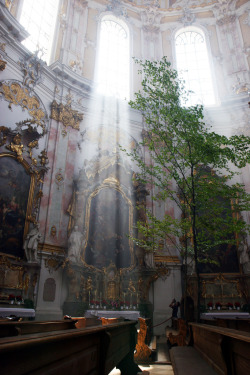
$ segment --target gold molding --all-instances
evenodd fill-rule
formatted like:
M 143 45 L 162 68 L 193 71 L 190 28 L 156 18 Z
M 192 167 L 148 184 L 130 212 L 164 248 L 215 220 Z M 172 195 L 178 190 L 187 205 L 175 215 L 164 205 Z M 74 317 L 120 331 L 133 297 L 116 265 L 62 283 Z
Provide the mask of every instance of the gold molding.
M 129 208 L 129 232 L 131 232 L 133 227 L 133 205 L 130 199 L 128 198 L 120 185 L 120 183 L 117 179 L 113 177 L 108 177 L 110 178 L 105 179 L 101 185 L 92 192 L 88 198 L 86 205 L 85 225 L 86 231 L 86 240 L 82 255 L 82 260 L 85 266 L 91 269 L 99 272 L 103 272 L 103 271 L 93 266 L 86 263 L 85 260 L 85 253 L 88 241 L 89 227 L 89 223 L 91 203 L 92 199 L 102 190 L 106 188 L 110 188 L 115 190 L 119 192 L 128 204 Z M 129 246 L 131 261 L 130 267 L 120 269 L 120 273 L 124 273 L 133 269 L 135 265 L 135 261 L 133 249 L 133 242 L 131 238 L 129 238 Z
M 22 84 L 14 81 L 5 81 L 4 83 L 0 83 L 0 92 L 9 103 L 10 110 L 12 104 L 18 105 L 27 110 L 29 114 L 32 118 L 35 124 L 43 129 L 43 135 L 46 131 L 45 120 L 46 122 L 46 114 L 41 107 L 39 99 L 34 95 L 30 96 L 28 89 L 22 87 Z
M 1 59 L 0 60 L 0 71 L 1 71 L 5 70 L 7 63 L 7 62 Z
M 156 262 L 173 263 L 179 263 L 179 264 L 181 263 L 179 258 L 177 257 L 179 256 L 170 256 L 154 255 L 154 261 Z
M 38 248 L 40 251 L 47 252 L 56 253 L 64 255 L 66 250 L 64 247 L 56 245 L 48 244 L 47 243 L 41 244 L 41 242 L 38 246 Z
M 66 103 L 68 104 L 64 105 L 61 103 L 59 104 L 54 100 L 51 105 L 51 119 L 53 119 L 62 123 L 65 127 L 66 128 L 70 126 L 71 127 L 77 130 L 81 129 L 80 128 L 80 122 L 81 122 L 83 118 L 83 114 L 78 112 L 78 111 L 72 109 L 70 103 Z
M 202 280 L 202 297 L 205 298 L 210 298 L 214 297 L 215 298 L 219 297 L 223 298 L 234 297 L 242 297 L 242 294 L 240 286 L 239 280 L 234 280 L 226 278 L 221 274 L 219 274 L 215 279 L 211 280 Z M 218 285 L 216 286 L 220 285 L 221 287 L 221 293 L 220 295 L 216 295 L 208 294 L 207 291 L 207 284 Z M 229 295 L 228 294 L 224 294 L 223 285 L 225 285 L 226 284 L 233 284 L 236 286 L 237 292 L 239 294 L 233 294 L 233 293 Z

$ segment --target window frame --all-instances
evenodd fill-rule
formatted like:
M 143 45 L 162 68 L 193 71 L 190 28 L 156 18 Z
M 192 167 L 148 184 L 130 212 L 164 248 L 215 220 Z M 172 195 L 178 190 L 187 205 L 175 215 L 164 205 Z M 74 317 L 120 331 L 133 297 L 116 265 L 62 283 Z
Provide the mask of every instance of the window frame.
M 58 3 L 57 14 L 54 28 L 54 32 L 49 42 L 48 49 L 48 58 L 45 59 L 41 58 L 48 64 L 46 65 L 51 65 L 55 58 L 56 51 L 56 47 L 58 35 L 60 21 L 59 21 L 61 5 L 62 4 L 62 0 L 58 0 Z M 23 9 L 23 5 L 25 0 L 21 0 L 18 6 L 17 14 L 16 16 L 18 21 L 20 22 L 21 17 Z M 32 53 L 34 52 L 24 45 L 24 46 L 28 51 Z M 53 0 L 50 1 L 53 2 Z
M 191 25 L 187 26 L 181 26 L 175 29 L 172 34 L 172 47 L 173 63 L 174 67 L 178 72 L 177 67 L 177 63 L 176 42 L 176 38 L 182 33 L 191 31 L 201 34 L 204 39 L 207 52 L 209 68 L 210 68 L 210 72 L 211 76 L 214 99 L 215 100 L 214 104 L 203 104 L 203 106 L 207 108 L 218 107 L 220 104 L 220 99 L 219 99 L 217 86 L 215 74 L 213 57 L 212 55 L 210 42 L 209 38 L 209 34 L 208 30 L 203 27 L 199 25 Z
M 97 77 L 98 73 L 97 71 L 98 67 L 97 64 L 99 59 L 100 53 L 100 47 L 101 27 L 101 23 L 106 19 L 108 20 L 109 18 L 115 22 L 117 22 L 128 33 L 128 45 L 129 43 L 128 50 L 129 57 L 128 66 L 128 81 L 129 79 L 128 95 L 129 97 L 125 99 L 129 101 L 132 97 L 132 49 L 132 42 L 133 42 L 132 38 L 132 34 L 131 27 L 128 22 L 125 21 L 123 17 L 120 17 L 116 16 L 113 12 L 107 11 L 109 12 L 104 12 L 99 16 L 98 21 L 97 35 L 96 46 L 96 51 L 94 69 L 93 80 L 96 87 L 97 83 Z M 124 101 L 125 100 L 120 98 L 116 97 L 114 97 L 118 100 L 122 100 Z M 99 95 L 103 95 L 101 94 L 99 93 Z

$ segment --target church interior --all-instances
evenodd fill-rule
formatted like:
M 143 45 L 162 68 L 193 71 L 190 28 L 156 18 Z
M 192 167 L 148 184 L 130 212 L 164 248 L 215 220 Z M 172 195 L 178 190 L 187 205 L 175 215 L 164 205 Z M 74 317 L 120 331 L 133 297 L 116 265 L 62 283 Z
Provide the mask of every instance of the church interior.
M 249 136 L 250 56 L 250 2 L 246 0 L 0 0 L 0 261 L 0 320 L 17 315 L 28 321 L 41 322 L 62 321 L 64 317 L 107 318 L 115 319 L 121 317 L 130 322 L 144 317 L 150 324 L 150 338 L 166 338 L 166 327 L 171 328 L 172 300 L 179 301 L 178 319 L 182 314 L 184 300 L 190 302 L 190 322 L 197 307 L 196 273 L 192 261 L 187 269 L 188 281 L 184 299 L 184 260 L 178 249 L 164 240 L 160 242 L 157 251 L 149 253 L 134 242 L 136 222 L 144 215 L 137 207 L 139 203 L 160 218 L 167 212 L 178 215 L 174 203 L 167 201 L 159 204 L 153 200 L 150 182 L 143 186 L 134 182 L 138 167 L 127 154 L 137 147 L 143 157 L 147 159 L 146 150 L 139 147 L 146 126 L 140 113 L 130 107 L 129 102 L 141 88 L 141 78 L 134 58 L 156 62 L 166 56 L 173 68 L 182 72 L 194 91 L 190 98 L 190 105 L 203 104 L 205 120 L 216 133 L 229 137 L 240 134 Z M 216 304 L 219 300 L 224 313 L 232 305 L 232 313 L 245 315 L 250 320 L 250 237 L 237 246 L 218 253 L 218 266 L 206 266 L 200 272 L 202 313 L 216 312 Z M 250 170 L 247 164 L 236 178 L 250 194 Z M 110 365 L 93 373 L 108 374 L 115 365 Z M 132 323 L 127 323 L 126 330 L 118 335 L 131 335 Z M 245 222 L 250 224 L 250 212 L 242 212 Z M 127 372 L 121 368 L 121 374 L 137 374 L 138 368 Z M 231 374 L 247 374 L 246 368 Z M 250 345 L 250 335 L 243 343 Z M 144 346 L 143 356 L 148 356 Z M 109 328 L 110 338 L 113 331 Z

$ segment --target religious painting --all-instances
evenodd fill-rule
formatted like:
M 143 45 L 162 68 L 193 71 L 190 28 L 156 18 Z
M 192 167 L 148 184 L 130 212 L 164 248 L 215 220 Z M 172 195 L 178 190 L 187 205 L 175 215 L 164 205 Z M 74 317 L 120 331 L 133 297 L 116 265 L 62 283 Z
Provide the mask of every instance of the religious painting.
M 199 263 L 199 269 L 201 273 L 219 273 L 217 272 L 226 273 L 235 273 L 239 272 L 239 266 L 236 247 L 235 245 L 223 244 L 209 251 L 209 256 L 210 262 L 206 263 Z
M 12 157 L 2 156 L 4 157 L 0 157 L 0 252 L 22 258 L 24 257 L 23 242 L 26 214 L 31 180 L 31 176 L 27 172 L 23 165 L 19 163 Z
M 128 237 L 130 228 L 129 225 L 130 221 L 130 208 L 128 202 L 119 190 L 110 187 L 106 187 L 99 190 L 91 199 L 89 214 L 88 231 L 88 239 L 85 251 L 85 262 L 90 265 L 100 269 L 107 267 L 111 264 L 115 265 L 117 269 L 126 268 L 130 267 L 131 263 L 130 241 Z

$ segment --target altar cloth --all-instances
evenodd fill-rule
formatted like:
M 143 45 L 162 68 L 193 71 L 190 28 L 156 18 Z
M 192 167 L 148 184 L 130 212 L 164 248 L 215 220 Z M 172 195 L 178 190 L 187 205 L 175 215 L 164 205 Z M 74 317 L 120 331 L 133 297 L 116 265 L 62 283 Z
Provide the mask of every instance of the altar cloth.
M 35 311 L 34 309 L 22 308 L 14 308 L 16 307 L 10 308 L 0 307 L 0 317 L 4 317 L 2 318 L 8 317 L 12 315 L 19 317 L 29 317 L 34 318 L 35 316 Z
M 213 319 L 217 318 L 226 319 L 250 319 L 250 314 L 247 312 L 241 312 L 234 310 L 231 312 L 223 312 L 225 311 L 218 312 L 214 312 L 202 313 L 200 316 L 201 319 Z
M 85 313 L 85 317 L 87 318 L 95 316 L 97 317 L 112 318 L 122 318 L 130 320 L 135 320 L 137 321 L 140 316 L 140 312 L 136 310 L 132 311 L 134 310 L 87 310 Z

